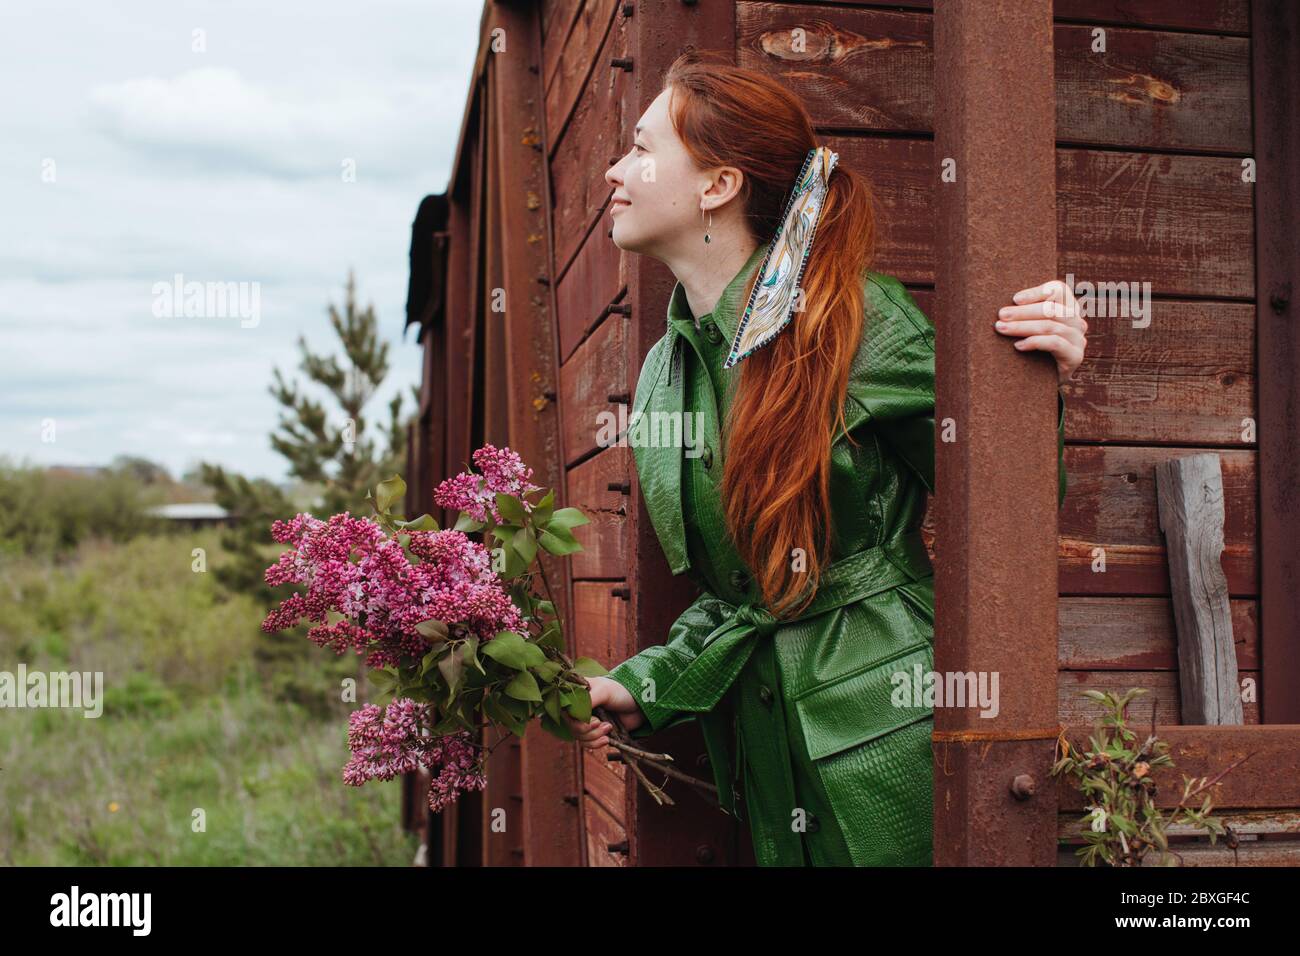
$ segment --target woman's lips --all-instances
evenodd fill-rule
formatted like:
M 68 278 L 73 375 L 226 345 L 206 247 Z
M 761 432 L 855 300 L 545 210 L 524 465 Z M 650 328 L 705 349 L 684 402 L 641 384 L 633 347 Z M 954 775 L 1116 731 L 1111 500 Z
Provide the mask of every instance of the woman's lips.
M 615 199 L 611 201 L 610 210 L 611 215 L 615 212 L 624 207 L 630 205 L 630 202 Z

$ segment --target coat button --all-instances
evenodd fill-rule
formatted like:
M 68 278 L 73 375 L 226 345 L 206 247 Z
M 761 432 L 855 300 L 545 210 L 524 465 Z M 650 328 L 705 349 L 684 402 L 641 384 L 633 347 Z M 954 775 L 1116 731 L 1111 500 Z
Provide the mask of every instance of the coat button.
M 771 708 L 773 703 L 773 692 L 765 685 L 759 688 L 758 694 L 761 701 L 766 707 Z
M 730 583 L 733 589 L 740 592 L 744 592 L 748 589 L 749 580 L 748 576 L 743 570 L 733 570 L 730 574 Z
M 711 469 L 713 458 L 712 448 L 705 444 L 701 458 L 706 469 Z
M 708 340 L 715 345 L 719 344 L 722 340 L 722 334 L 716 323 L 710 322 L 705 323 L 705 333 Z

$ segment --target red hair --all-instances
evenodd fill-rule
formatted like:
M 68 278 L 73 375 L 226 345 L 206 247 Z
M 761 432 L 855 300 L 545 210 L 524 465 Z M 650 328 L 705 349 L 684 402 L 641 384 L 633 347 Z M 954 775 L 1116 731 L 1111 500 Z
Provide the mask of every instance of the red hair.
M 802 308 L 775 339 L 742 360 L 723 431 L 725 458 L 721 490 L 728 530 L 743 562 L 753 571 L 765 606 L 778 618 L 793 608 L 796 615 L 812 600 L 831 547 L 830 458 L 834 428 L 844 426 L 844 404 L 850 368 L 861 342 L 864 310 L 862 277 L 872 258 L 876 227 L 873 193 L 864 177 L 837 163 L 814 238 L 814 247 L 801 280 Z M 686 150 L 699 167 L 736 166 L 744 175 L 739 201 L 755 241 L 769 244 L 781 220 L 791 189 L 809 151 L 819 144 L 809 115 L 799 99 L 778 81 L 762 73 L 686 53 L 676 59 L 665 75 L 664 88 L 672 87 L 669 115 Z M 740 310 L 747 304 L 757 272 L 740 299 Z M 796 549 L 803 551 L 803 570 L 794 570 Z

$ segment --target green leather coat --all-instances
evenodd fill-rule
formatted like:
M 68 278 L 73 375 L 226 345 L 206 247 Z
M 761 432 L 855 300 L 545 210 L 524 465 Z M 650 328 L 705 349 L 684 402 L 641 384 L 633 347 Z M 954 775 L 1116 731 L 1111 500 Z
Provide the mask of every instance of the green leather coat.
M 711 314 L 693 318 L 680 283 L 670 299 L 667 334 L 650 349 L 639 376 L 629 432 L 647 510 L 673 574 L 687 573 L 702 591 L 671 627 L 665 644 L 647 648 L 610 671 L 638 700 L 647 720 L 632 736 L 636 738 L 698 718 L 724 811 L 748 821 L 759 865 L 930 865 L 932 861 L 932 709 L 894 702 L 895 674 L 926 673 L 933 665 L 933 571 L 919 534 L 928 492 L 934 488 L 934 328 L 902 285 L 891 276 L 866 272 L 864 336 L 852 370 L 845 411 L 847 426 L 833 443 L 831 488 L 834 547 L 814 603 L 797 621 L 777 621 L 765 608 L 726 531 L 718 490 L 722 472 L 718 424 L 726 418 L 728 378 L 741 369 L 722 370 L 748 280 L 761 264 L 766 247 L 760 244 L 726 289 Z M 675 436 L 669 427 L 678 413 L 698 413 L 702 431 Z M 1063 463 L 1064 401 L 1058 392 L 1059 503 L 1067 487 Z

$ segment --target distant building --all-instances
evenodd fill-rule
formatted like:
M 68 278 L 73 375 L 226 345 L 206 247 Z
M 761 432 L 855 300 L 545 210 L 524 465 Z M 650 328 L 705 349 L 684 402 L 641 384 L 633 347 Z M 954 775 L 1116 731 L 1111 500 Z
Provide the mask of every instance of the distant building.
M 147 511 L 151 515 L 179 525 L 183 525 L 193 528 L 228 525 L 233 519 L 233 514 L 216 504 L 199 502 L 200 503 L 179 503 L 156 506 Z

